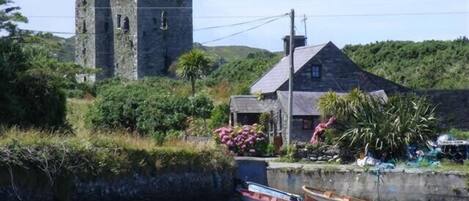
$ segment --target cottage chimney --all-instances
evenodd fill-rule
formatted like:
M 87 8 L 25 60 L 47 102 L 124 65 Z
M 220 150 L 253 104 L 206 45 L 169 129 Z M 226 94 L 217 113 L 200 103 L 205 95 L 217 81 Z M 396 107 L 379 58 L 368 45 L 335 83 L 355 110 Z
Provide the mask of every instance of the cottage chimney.
M 295 48 L 300 47 L 306 46 L 307 37 L 300 35 L 298 35 L 294 37 L 294 42 Z M 284 46 L 284 55 L 287 56 L 289 55 L 290 49 L 290 36 L 286 36 L 283 38 Z

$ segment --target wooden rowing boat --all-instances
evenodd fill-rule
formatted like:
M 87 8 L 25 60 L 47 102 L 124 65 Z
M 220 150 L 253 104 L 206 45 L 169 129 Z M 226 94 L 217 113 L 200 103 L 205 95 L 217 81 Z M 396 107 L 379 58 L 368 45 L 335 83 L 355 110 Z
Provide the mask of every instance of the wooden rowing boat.
M 243 201 L 303 201 L 303 199 L 298 195 L 288 193 L 283 191 L 259 184 L 251 182 L 246 182 L 246 188 L 238 188 L 237 190 L 241 195 Z
M 327 191 L 313 188 L 305 186 L 302 186 L 305 196 L 304 194 L 305 201 L 367 201 L 362 199 L 354 198 L 349 196 L 345 196 L 339 195 L 336 193 L 332 191 Z

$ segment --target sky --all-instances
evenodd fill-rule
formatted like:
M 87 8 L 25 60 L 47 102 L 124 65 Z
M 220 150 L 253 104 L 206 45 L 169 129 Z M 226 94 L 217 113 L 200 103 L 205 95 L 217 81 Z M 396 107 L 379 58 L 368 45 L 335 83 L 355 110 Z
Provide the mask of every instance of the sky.
M 286 13 L 295 8 L 296 16 L 296 34 L 305 34 L 305 24 L 302 16 L 307 15 L 306 25 L 308 44 L 321 44 L 330 41 L 341 47 L 347 44 L 363 44 L 386 40 L 408 40 L 412 41 L 435 40 L 451 40 L 463 36 L 469 36 L 469 0 L 310 0 L 193 0 L 194 29 L 250 21 L 271 16 L 277 16 Z M 29 24 L 20 24 L 20 28 L 35 30 L 61 32 L 74 32 L 75 0 L 15 0 L 15 4 L 22 8 L 22 13 L 29 18 Z M 283 45 L 281 39 L 290 32 L 290 22 L 288 17 L 284 17 L 253 30 L 220 41 L 204 44 L 209 46 L 230 45 L 242 45 L 267 49 L 273 51 L 281 50 Z M 262 21 L 241 26 L 235 26 L 194 32 L 194 41 L 202 43 L 240 32 L 262 24 L 267 21 Z M 70 37 L 70 34 L 60 35 Z

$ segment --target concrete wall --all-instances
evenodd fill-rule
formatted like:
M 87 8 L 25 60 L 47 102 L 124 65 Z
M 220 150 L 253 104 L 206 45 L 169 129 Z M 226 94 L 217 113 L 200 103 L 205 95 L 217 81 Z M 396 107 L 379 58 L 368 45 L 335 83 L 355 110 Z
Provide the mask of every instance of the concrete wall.
M 236 175 L 238 179 L 246 181 L 252 181 L 267 185 L 281 190 L 303 196 L 302 186 L 305 185 L 312 187 L 333 191 L 343 195 L 347 195 L 369 200 L 392 201 L 464 201 L 469 200 L 469 174 L 460 173 L 456 172 L 448 173 L 428 171 L 396 169 L 380 173 L 380 182 L 378 187 L 378 178 L 376 172 L 370 171 L 366 172 L 361 168 L 351 165 L 306 164 L 292 163 L 281 163 L 269 161 L 271 159 L 255 158 L 248 158 L 240 157 L 235 160 L 237 160 L 238 170 Z
M 99 178 L 85 180 L 75 179 L 62 181 L 57 179 L 55 188 L 49 187 L 47 177 L 37 175 L 31 172 L 20 174 L 14 170 L 14 183 L 7 179 L 0 180 L 0 200 L 5 201 L 15 201 L 19 200 L 30 201 L 130 201 L 175 200 L 179 201 L 204 200 L 211 200 L 218 201 L 231 195 L 234 189 L 232 172 L 192 172 L 173 174 L 165 174 L 156 176 L 144 175 L 135 175 L 123 178 Z M 10 178 L 8 171 L 0 171 L 1 178 Z
M 267 172 L 268 182 L 269 186 L 290 192 L 302 195 L 303 193 L 301 189 L 303 185 L 318 188 L 336 191 L 340 194 L 354 196 L 369 200 L 392 201 L 408 200 L 413 201 L 440 201 L 444 200 L 453 201 L 458 201 L 469 200 L 468 184 L 469 176 L 455 173 L 435 173 L 431 172 L 411 173 L 405 173 L 401 170 L 382 173 L 381 180 L 378 188 L 378 177 L 374 173 L 357 170 L 343 170 L 327 167 L 322 167 L 310 169 L 300 167 L 294 168 L 282 167 L 280 168 L 268 168 Z
M 235 176 L 237 178 L 244 181 L 248 181 L 255 182 L 260 184 L 267 185 L 268 181 L 267 180 L 267 174 L 266 170 L 268 163 L 262 160 L 256 160 L 252 158 L 246 157 L 238 157 L 236 161 L 237 169 Z

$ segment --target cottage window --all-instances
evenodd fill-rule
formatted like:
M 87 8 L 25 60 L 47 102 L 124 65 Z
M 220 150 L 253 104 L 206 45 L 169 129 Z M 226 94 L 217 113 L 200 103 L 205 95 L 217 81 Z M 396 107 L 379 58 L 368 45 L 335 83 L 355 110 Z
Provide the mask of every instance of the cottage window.
M 313 126 L 314 122 L 312 118 L 303 118 L 303 130 L 313 130 L 314 124 Z
M 118 14 L 117 17 L 116 22 L 117 28 L 121 28 L 122 17 L 123 16 Z
M 167 13 L 166 11 L 162 11 L 161 16 L 161 24 L 160 29 L 164 31 L 168 30 L 168 20 Z
M 317 79 L 321 78 L 321 66 L 319 65 L 313 65 L 312 68 L 312 72 L 311 74 L 313 79 Z

